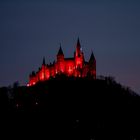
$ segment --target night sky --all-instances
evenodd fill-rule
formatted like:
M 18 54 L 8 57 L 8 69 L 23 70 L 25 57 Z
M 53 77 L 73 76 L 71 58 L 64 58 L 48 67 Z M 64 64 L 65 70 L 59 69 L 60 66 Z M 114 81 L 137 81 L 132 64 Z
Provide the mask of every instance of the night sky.
M 59 44 L 61 43 L 65 57 L 72 57 L 75 49 L 78 36 L 80 39 L 82 48 L 84 52 L 86 61 L 87 59 L 88 61 L 92 50 L 93 50 L 97 63 L 97 75 L 111 76 L 115 77 L 116 81 L 124 85 L 129 87 L 140 94 L 140 1 L 132 0 L 68 0 L 32 0 L 1 0 L 0 3 L 0 86 L 5 86 L 12 85 L 14 81 L 19 81 L 20 85 L 25 85 L 28 81 L 28 77 L 32 70 L 37 71 L 39 66 L 42 64 L 43 56 L 46 58 L 46 63 L 53 62 L 59 49 Z

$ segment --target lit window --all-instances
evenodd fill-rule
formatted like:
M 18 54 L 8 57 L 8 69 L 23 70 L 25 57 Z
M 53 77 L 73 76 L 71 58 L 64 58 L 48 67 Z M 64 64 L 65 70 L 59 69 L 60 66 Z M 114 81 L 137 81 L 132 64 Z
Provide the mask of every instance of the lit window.
M 42 79 L 44 79 L 44 74 L 42 72 Z
M 69 70 L 68 70 L 70 74 L 72 71 L 72 67 L 69 67 Z

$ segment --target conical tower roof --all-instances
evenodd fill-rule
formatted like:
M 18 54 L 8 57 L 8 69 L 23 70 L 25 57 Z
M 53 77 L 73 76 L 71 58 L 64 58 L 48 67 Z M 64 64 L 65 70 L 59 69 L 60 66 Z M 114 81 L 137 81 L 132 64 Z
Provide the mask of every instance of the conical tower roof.
M 43 61 L 42 65 L 45 65 L 45 57 L 43 57 Z
M 64 55 L 61 47 L 61 43 L 60 46 L 57 56 L 58 55 Z
M 93 52 L 94 51 L 92 51 L 89 61 L 89 63 L 94 63 L 95 62 L 95 58 Z
M 78 36 L 77 43 L 77 47 L 81 47 L 79 38 Z

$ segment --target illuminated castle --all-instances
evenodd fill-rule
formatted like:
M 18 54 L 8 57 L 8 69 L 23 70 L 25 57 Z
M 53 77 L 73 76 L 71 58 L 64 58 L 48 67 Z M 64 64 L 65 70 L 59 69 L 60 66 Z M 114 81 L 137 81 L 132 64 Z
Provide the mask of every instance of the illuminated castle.
M 29 81 L 28 86 L 31 86 L 36 84 L 37 82 L 42 81 L 48 80 L 50 77 L 54 77 L 58 74 L 64 74 L 68 76 L 80 77 L 84 77 L 89 76 L 95 79 L 96 77 L 96 60 L 92 52 L 91 56 L 88 62 L 86 62 L 84 58 L 84 54 L 81 48 L 80 42 L 78 37 L 76 48 L 76 51 L 74 53 L 74 57 L 70 58 L 65 58 L 62 50 L 61 45 L 57 55 L 57 61 L 52 64 L 48 65 L 45 64 L 45 58 L 43 58 L 43 62 L 41 68 L 39 68 L 38 72 L 32 72 L 32 73 L 29 77 Z

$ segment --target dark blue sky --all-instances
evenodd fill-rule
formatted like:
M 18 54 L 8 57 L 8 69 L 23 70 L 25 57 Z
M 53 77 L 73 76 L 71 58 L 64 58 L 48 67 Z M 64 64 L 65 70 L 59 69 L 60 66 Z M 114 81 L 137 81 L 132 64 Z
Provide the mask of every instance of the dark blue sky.
M 124 85 L 131 87 L 135 91 L 140 93 L 140 2 L 135 0 L 96 0 L 59 0 L 41 0 L 35 1 L 27 0 L 1 0 L 0 3 L 0 85 L 5 86 L 9 85 L 16 81 L 19 81 L 21 85 L 27 83 L 29 73 L 33 70 L 38 70 L 38 68 L 42 63 L 43 56 L 45 56 L 47 63 L 52 62 L 56 57 L 60 42 L 61 42 L 64 53 L 66 57 L 73 56 L 73 54 L 78 36 L 80 37 L 82 47 L 85 54 L 86 61 L 88 60 L 92 49 L 97 60 L 97 75 L 112 76 L 119 82 Z

